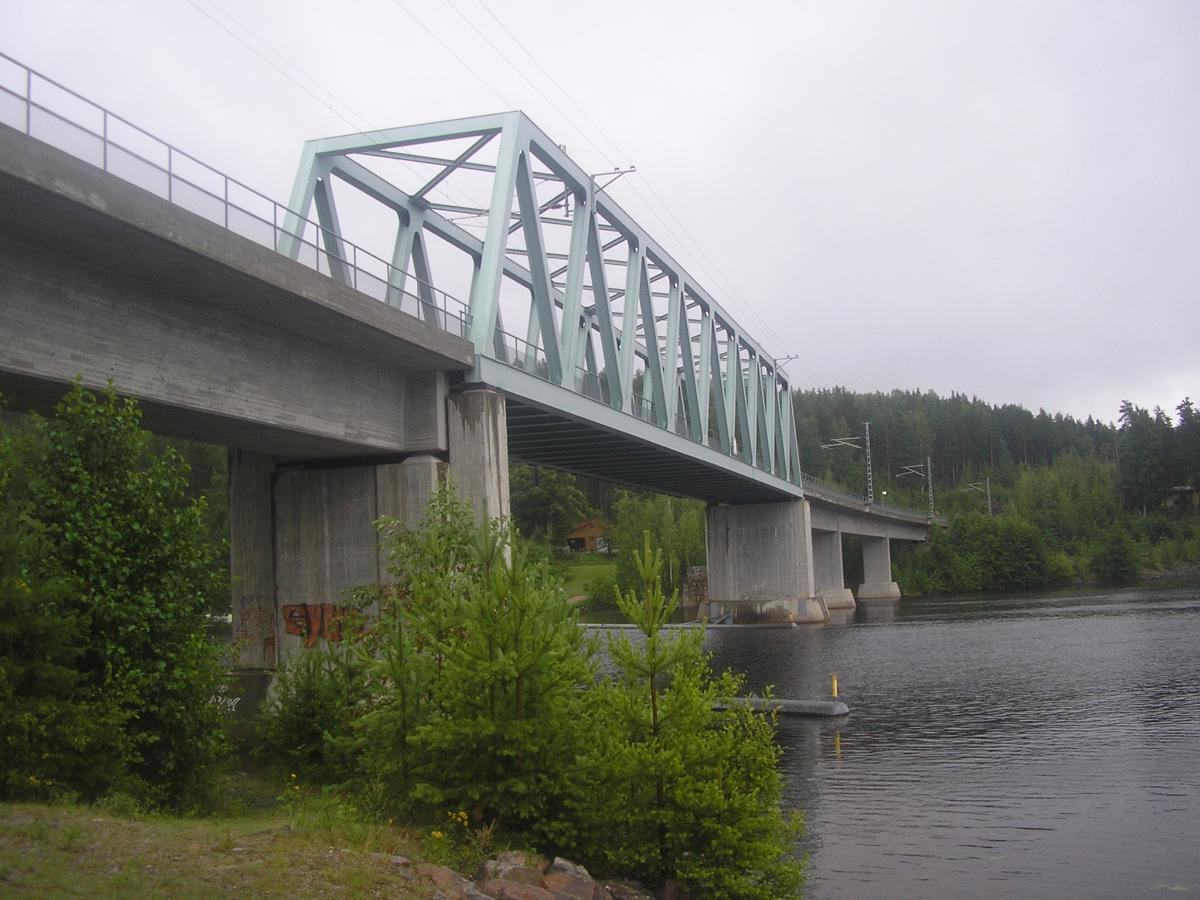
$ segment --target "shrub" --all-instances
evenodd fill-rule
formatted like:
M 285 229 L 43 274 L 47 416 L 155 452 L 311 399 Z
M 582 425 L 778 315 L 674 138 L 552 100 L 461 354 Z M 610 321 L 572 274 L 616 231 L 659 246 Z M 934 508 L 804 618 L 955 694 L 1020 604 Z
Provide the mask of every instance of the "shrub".
M 664 628 L 676 606 L 676 595 L 665 599 L 661 587 L 661 553 L 651 552 L 648 534 L 643 553 L 633 552 L 642 587 L 641 598 L 634 592 L 618 596 L 619 608 L 642 633 L 645 646 L 638 646 L 623 635 L 614 636 L 608 646 L 619 677 L 596 690 L 599 718 L 590 770 L 598 780 L 593 795 L 593 851 L 608 867 L 659 883 L 675 877 L 706 897 L 774 898 L 797 895 L 803 880 L 803 868 L 793 844 L 801 824 L 784 816 L 780 809 L 781 782 L 773 721 L 742 707 L 715 709 L 721 699 L 739 693 L 744 680 L 728 673 L 714 677 L 701 650 L 703 631 L 695 629 L 668 632 Z
M 86 619 L 74 614 L 58 614 L 65 606 L 67 584 L 61 579 L 43 582 L 30 573 L 44 548 L 27 523 L 21 521 L 10 502 L 0 507 L 0 757 L 4 762 L 0 775 L 0 800 L 44 800 L 77 794 L 93 797 L 103 793 L 122 776 L 124 711 L 107 703 L 77 669 L 87 628 Z M 3 493 L 5 474 L 0 471 L 0 497 Z
M 545 566 L 528 566 L 521 545 L 508 545 L 503 532 L 485 528 L 478 530 L 471 560 L 478 573 L 460 603 L 458 628 L 431 646 L 443 659 L 443 666 L 432 688 L 432 713 L 416 732 L 415 742 L 423 758 L 414 787 L 414 797 L 434 808 L 471 811 L 476 822 L 500 821 L 507 828 L 525 833 L 542 846 L 560 851 L 575 844 L 574 812 L 582 792 L 575 776 L 577 758 L 586 746 L 586 709 L 581 688 L 595 679 L 590 650 L 562 589 Z
M 1138 576 L 1138 566 L 1132 542 L 1119 526 L 1113 526 L 1090 558 L 1090 572 L 1103 584 L 1114 585 L 1132 583 Z
M 104 708 L 103 727 L 120 732 L 102 741 L 118 748 L 121 788 L 152 802 L 179 805 L 199 800 L 209 784 L 213 767 L 224 746 L 221 710 L 208 702 L 224 679 L 223 649 L 206 635 L 206 614 L 225 583 L 216 562 L 222 551 L 206 535 L 203 501 L 186 501 L 186 466 L 175 452 L 151 453 L 149 434 L 140 428 L 140 414 L 134 401 L 119 399 L 112 390 L 96 395 L 76 385 L 58 405 L 52 419 L 37 419 L 22 437 L 18 463 L 22 484 L 22 522 L 39 536 L 40 549 L 23 560 L 24 579 L 42 592 L 38 604 L 23 607 L 29 615 L 44 614 L 63 620 L 76 634 L 70 657 L 59 655 L 59 664 L 77 677 L 72 693 Z M 87 795 L 97 792 L 108 775 L 78 785 Z M 62 752 L 85 755 L 82 746 L 73 745 Z
M 369 662 L 350 641 L 344 648 L 332 642 L 325 650 L 302 649 L 278 670 L 270 699 L 257 718 L 258 753 L 309 782 L 335 783 L 351 778 L 355 771 L 354 754 L 340 739 L 349 734 L 358 704 L 364 700 L 364 673 Z M 350 634 L 351 624 L 343 619 L 343 635 Z
M 327 764 L 326 755 L 335 747 L 343 774 L 353 769 L 364 803 L 377 813 L 412 812 L 435 815 L 467 811 L 476 824 L 500 822 L 506 830 L 523 832 L 548 848 L 565 849 L 575 841 L 579 786 L 573 770 L 585 742 L 586 704 L 580 688 L 594 679 L 591 650 L 546 559 L 531 564 L 525 542 L 510 542 L 508 531 L 493 521 L 476 527 L 471 510 L 446 487 L 432 497 L 421 528 L 409 531 L 392 520 L 380 521 L 391 556 L 394 584 L 380 595 L 380 616 L 364 628 L 346 633 L 339 648 L 305 651 L 291 683 L 306 690 L 314 710 L 290 729 L 316 765 Z M 360 673 L 358 694 L 338 693 L 333 657 Z M 308 718 L 322 723 L 304 731 Z M 277 722 L 283 719 L 282 709 L 272 709 Z

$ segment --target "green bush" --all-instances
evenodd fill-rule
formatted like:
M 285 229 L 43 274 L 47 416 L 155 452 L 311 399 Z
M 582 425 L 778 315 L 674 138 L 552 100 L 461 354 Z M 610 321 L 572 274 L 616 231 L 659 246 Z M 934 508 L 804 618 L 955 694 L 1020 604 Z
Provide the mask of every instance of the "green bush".
M 615 576 L 603 576 L 590 580 L 586 586 L 586 599 L 579 608 L 591 610 L 616 608 L 615 593 L 617 585 Z
M 222 647 L 206 636 L 207 613 L 226 584 L 217 563 L 222 550 L 206 534 L 204 501 L 186 501 L 186 466 L 175 452 L 153 453 L 135 402 L 119 399 L 112 390 L 96 395 L 76 385 L 57 406 L 53 419 L 37 419 L 15 439 L 10 498 L 19 503 L 19 527 L 38 539 L 36 553 L 11 544 L 5 548 L 9 563 L 38 594 L 17 602 L 35 631 L 38 615 L 63 621 L 72 649 L 49 649 L 49 659 L 75 683 L 58 697 L 104 709 L 96 724 L 58 748 L 63 772 L 77 770 L 76 762 L 102 743 L 110 754 L 96 761 L 95 772 L 76 778 L 72 786 L 90 797 L 105 789 L 107 781 L 154 804 L 182 805 L 196 802 L 205 793 L 224 744 L 221 709 L 208 702 L 225 678 Z M 75 715 L 63 709 L 54 726 L 65 728 Z
M 415 733 L 415 744 L 423 759 L 413 787 L 413 797 L 432 808 L 469 811 L 475 821 L 504 823 L 505 828 L 522 832 L 547 849 L 562 850 L 576 845 L 575 813 L 583 792 L 576 776 L 576 760 L 586 745 L 587 709 L 581 688 L 595 680 L 592 653 L 561 588 L 545 566 L 529 567 L 519 544 L 509 546 L 503 533 L 485 528 L 478 531 L 471 560 L 480 577 L 469 585 L 458 609 L 458 628 L 430 646 L 443 657 L 442 669 L 432 687 L 432 712 Z
M 65 606 L 67 584 L 61 579 L 42 582 L 30 573 L 44 547 L 26 522 L 22 522 L 11 502 L 0 508 L 0 759 L 0 800 L 46 800 L 77 795 L 98 797 L 121 779 L 125 712 L 105 702 L 77 668 L 87 628 L 86 618 L 71 613 L 59 614 Z
M 1120 526 L 1113 526 L 1090 559 L 1090 572 L 1103 584 L 1115 585 L 1131 583 L 1136 580 L 1138 573 L 1138 565 L 1133 544 Z
M 1067 583 L 1079 574 L 1076 565 L 1069 555 L 1062 551 L 1054 551 L 1047 554 L 1047 578 L 1049 583 L 1058 585 Z
M 619 607 L 645 638 L 641 647 L 622 634 L 613 637 L 608 646 L 619 677 L 596 690 L 598 720 L 590 771 L 598 779 L 593 794 L 593 851 L 605 866 L 659 884 L 668 879 L 680 879 L 704 897 L 773 898 L 798 895 L 803 881 L 803 868 L 793 844 L 801 822 L 784 816 L 780 808 L 781 783 L 773 721 L 743 708 L 715 709 L 721 699 L 739 694 L 744 681 L 730 674 L 714 676 L 702 651 L 703 631 L 664 629 L 676 606 L 676 595 L 665 599 L 661 587 L 661 552 L 651 552 L 648 534 L 643 553 L 633 552 L 643 591 L 619 595 Z
M 661 555 L 637 555 L 646 598 L 621 597 L 621 609 L 647 634 L 646 652 L 618 637 L 612 655 L 622 675 L 597 687 L 593 644 L 586 639 L 557 579 L 544 561 L 535 564 L 495 521 L 476 526 L 470 508 L 445 487 L 431 499 L 422 528 L 410 531 L 382 521 L 395 583 L 380 595 L 380 615 L 360 628 L 344 630 L 341 645 L 305 650 L 283 673 L 263 732 L 299 768 L 333 770 L 355 790 L 357 807 L 380 817 L 400 814 L 490 836 L 495 831 L 610 871 L 658 882 L 675 877 L 711 897 L 782 897 L 798 892 L 803 872 L 793 847 L 799 824 L 784 817 L 779 807 L 781 785 L 772 721 L 743 709 L 716 711 L 713 704 L 742 690 L 742 681 L 731 675 L 713 676 L 700 649 L 701 632 L 662 632 L 674 606 L 661 593 Z
M 365 670 L 369 662 L 350 641 L 345 648 L 331 642 L 325 650 L 301 650 L 280 668 L 276 676 L 271 697 L 257 718 L 258 753 L 308 782 L 336 783 L 350 779 L 355 773 L 353 754 L 338 737 L 348 735 L 358 706 L 365 698 Z M 350 633 L 350 624 L 343 620 L 343 635 Z

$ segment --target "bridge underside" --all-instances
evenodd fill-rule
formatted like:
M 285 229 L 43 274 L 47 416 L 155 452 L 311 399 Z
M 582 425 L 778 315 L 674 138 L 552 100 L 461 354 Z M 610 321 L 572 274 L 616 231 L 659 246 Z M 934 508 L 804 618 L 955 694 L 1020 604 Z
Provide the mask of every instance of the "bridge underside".
M 728 470 L 681 458 L 658 445 L 640 442 L 625 434 L 615 433 L 590 422 L 572 418 L 560 412 L 510 398 L 507 403 L 507 424 L 511 461 L 547 466 L 602 479 L 637 489 L 703 499 L 711 503 L 744 503 L 791 499 L 784 494 L 764 486 L 750 484 Z

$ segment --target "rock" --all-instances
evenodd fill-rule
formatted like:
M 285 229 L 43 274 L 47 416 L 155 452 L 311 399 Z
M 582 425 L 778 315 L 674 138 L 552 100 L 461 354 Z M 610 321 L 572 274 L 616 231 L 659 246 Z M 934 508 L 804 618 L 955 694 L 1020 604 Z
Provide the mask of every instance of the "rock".
M 432 883 L 446 900 L 495 900 L 490 894 L 482 891 L 463 876 L 447 867 L 428 864 L 419 864 L 416 868 L 417 873 Z
M 479 889 L 495 900 L 555 900 L 555 895 L 550 891 L 538 885 L 504 879 L 493 878 L 478 884 Z
M 586 868 L 561 857 L 556 857 L 553 861 L 545 870 L 546 874 L 555 873 L 564 873 L 582 879 L 591 880 L 591 877 Z
M 579 877 L 563 871 L 548 871 L 542 878 L 542 886 L 548 890 L 556 900 L 610 900 L 610 895 L 604 888 L 588 877 Z
M 542 877 L 543 867 L 536 857 L 522 851 L 508 851 L 493 859 L 482 862 L 475 875 L 475 882 L 484 882 L 498 879 L 540 886 Z
M 621 879 L 605 881 L 602 886 L 607 890 L 612 900 L 655 900 L 655 895 L 639 882 L 630 880 Z
M 413 865 L 411 860 L 405 857 L 397 855 L 392 855 L 389 860 L 392 865 L 399 868 L 405 868 L 410 867 Z

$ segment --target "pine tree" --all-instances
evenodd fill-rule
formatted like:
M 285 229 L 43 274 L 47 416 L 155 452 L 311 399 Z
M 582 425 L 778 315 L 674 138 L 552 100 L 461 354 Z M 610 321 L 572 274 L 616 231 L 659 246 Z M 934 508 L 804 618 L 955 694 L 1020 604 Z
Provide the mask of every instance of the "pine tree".
M 774 898 L 797 895 L 804 873 L 794 847 L 800 820 L 786 818 L 780 810 L 781 781 L 772 720 L 739 706 L 720 710 L 722 699 L 738 694 L 744 680 L 729 673 L 715 677 L 702 650 L 703 630 L 666 630 L 678 596 L 664 597 L 661 585 L 662 553 L 651 549 L 647 534 L 642 552 L 634 551 L 642 592 L 617 593 L 619 606 L 645 639 L 640 645 L 619 634 L 608 645 L 619 676 L 597 691 L 603 740 L 592 759 L 593 773 L 599 778 L 593 814 L 604 864 L 621 871 L 634 872 L 655 883 L 677 878 L 705 897 Z

